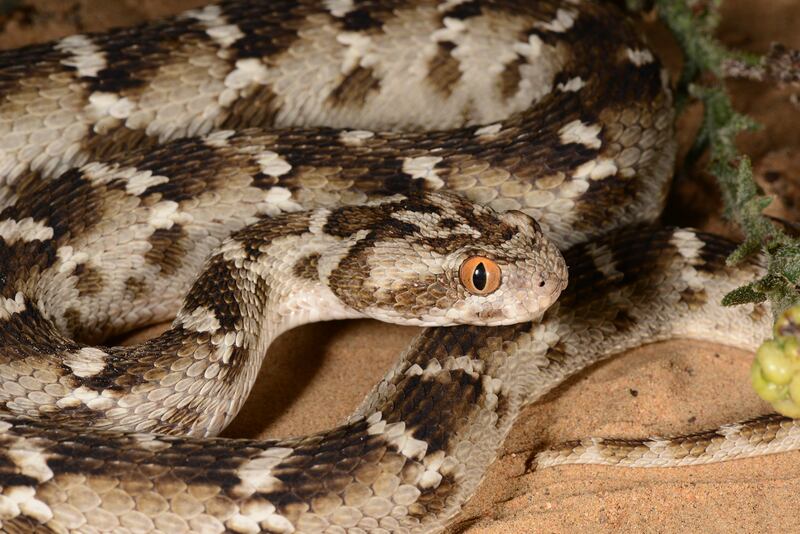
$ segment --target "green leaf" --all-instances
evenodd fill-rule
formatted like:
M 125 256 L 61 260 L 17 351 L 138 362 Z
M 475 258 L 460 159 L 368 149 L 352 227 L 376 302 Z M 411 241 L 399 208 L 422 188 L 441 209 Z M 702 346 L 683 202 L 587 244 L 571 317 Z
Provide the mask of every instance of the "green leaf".
M 759 303 L 767 300 L 767 295 L 755 289 L 753 284 L 748 284 L 748 285 L 737 288 L 731 291 L 724 296 L 722 300 L 722 306 L 731 306 L 749 303 Z
M 730 254 L 726 260 L 726 264 L 732 266 L 736 265 L 745 259 L 759 252 L 762 246 L 761 240 L 755 239 L 747 239 L 741 244 Z

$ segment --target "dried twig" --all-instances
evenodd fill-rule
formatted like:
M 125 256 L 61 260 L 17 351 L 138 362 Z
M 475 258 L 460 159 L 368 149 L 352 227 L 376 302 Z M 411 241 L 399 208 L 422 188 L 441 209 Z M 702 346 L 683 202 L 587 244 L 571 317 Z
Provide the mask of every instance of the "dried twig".
M 672 31 L 684 51 L 685 63 L 678 89 L 681 97 L 699 99 L 704 105 L 703 123 L 691 153 L 696 154 L 707 149 L 710 155 L 709 171 L 715 176 L 723 196 L 725 217 L 740 227 L 746 240 L 728 259 L 728 264 L 734 264 L 755 253 L 764 252 L 768 259 L 768 272 L 763 278 L 729 293 L 723 300 L 723 304 L 732 305 L 769 300 L 776 315 L 789 306 L 800 302 L 797 285 L 800 280 L 800 241 L 788 235 L 763 214 L 763 210 L 771 201 L 755 183 L 749 158 L 738 150 L 735 143 L 738 132 L 757 127 L 753 120 L 734 109 L 723 83 L 724 77 L 732 75 L 782 83 L 796 83 L 800 72 L 798 52 L 776 45 L 768 55 L 761 57 L 727 49 L 713 35 L 719 16 L 719 0 L 696 1 L 686 0 L 655 0 L 655 7 L 661 19 Z
M 729 58 L 723 62 L 722 69 L 726 76 L 734 78 L 742 78 L 765 82 L 776 82 L 780 84 L 800 84 L 800 50 L 790 49 L 778 43 L 773 43 L 768 54 L 762 57 L 756 65 L 744 62 L 737 58 Z

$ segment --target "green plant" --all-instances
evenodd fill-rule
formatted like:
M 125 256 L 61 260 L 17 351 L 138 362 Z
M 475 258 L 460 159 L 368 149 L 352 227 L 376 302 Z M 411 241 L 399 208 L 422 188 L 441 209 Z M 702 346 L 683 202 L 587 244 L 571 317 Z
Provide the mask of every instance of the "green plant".
M 688 158 L 696 158 L 707 150 L 709 155 L 708 171 L 715 177 L 721 192 L 724 205 L 724 216 L 739 227 L 744 235 L 744 241 L 726 260 L 731 266 L 754 254 L 763 253 L 767 260 L 767 272 L 762 278 L 728 293 L 721 302 L 726 306 L 769 301 L 776 318 L 773 339 L 764 342 L 757 352 L 751 372 L 752 385 L 762 398 L 770 402 L 777 411 L 791 417 L 800 417 L 800 357 L 798 350 L 800 311 L 798 285 L 800 281 L 800 240 L 790 236 L 762 213 L 771 202 L 755 183 L 750 159 L 738 150 L 735 141 L 741 131 L 758 127 L 753 120 L 735 110 L 724 85 L 724 77 L 731 76 L 781 83 L 799 82 L 800 78 L 800 53 L 775 44 L 768 54 L 760 57 L 727 49 L 713 36 L 719 17 L 720 0 L 655 0 L 653 4 L 661 19 L 672 30 L 684 53 L 684 67 L 678 85 L 678 106 L 694 98 L 703 104 L 703 122 Z M 630 8 L 641 8 L 640 0 L 628 0 Z

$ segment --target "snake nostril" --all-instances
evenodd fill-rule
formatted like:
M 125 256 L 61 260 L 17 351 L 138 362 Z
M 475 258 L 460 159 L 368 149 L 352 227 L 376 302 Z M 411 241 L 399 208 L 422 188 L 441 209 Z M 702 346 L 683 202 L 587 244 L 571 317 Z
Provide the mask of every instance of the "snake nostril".
M 538 284 L 540 288 L 545 286 L 546 283 L 544 279 L 540 279 L 539 284 Z

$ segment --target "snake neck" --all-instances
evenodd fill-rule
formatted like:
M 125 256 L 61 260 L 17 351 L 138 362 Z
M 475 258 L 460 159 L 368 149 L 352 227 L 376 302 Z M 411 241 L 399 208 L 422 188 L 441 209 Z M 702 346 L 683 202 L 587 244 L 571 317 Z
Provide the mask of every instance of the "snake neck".
M 0 400 L 13 412 L 30 413 L 33 409 L 45 418 L 67 417 L 98 428 L 202 436 L 217 435 L 238 412 L 254 382 L 269 344 L 283 332 L 304 323 L 358 317 L 362 314 L 342 303 L 327 286 L 327 276 L 350 247 L 349 239 L 324 234 L 315 220 L 325 220 L 326 209 L 287 215 L 250 226 L 233 235 L 208 260 L 203 271 L 190 290 L 169 331 L 136 346 L 114 347 L 92 346 L 75 342 L 56 329 L 57 320 L 44 316 L 37 305 L 40 295 L 17 293 L 16 299 L 5 299 L 4 352 L 0 372 L 42 389 L 34 396 L 7 389 L 0 391 Z M 40 373 L 60 375 L 60 386 L 43 389 Z M 10 348 L 23 339 L 20 350 Z

